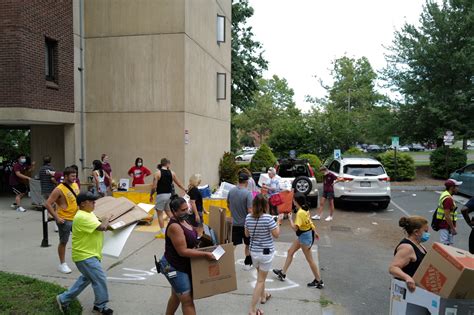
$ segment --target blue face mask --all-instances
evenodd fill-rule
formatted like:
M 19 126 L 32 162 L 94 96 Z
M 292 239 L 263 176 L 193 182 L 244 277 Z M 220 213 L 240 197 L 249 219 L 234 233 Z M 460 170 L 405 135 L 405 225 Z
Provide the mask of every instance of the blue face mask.
M 430 237 L 430 233 L 428 232 L 423 232 L 423 233 L 420 239 L 420 242 L 424 242 L 428 241 Z

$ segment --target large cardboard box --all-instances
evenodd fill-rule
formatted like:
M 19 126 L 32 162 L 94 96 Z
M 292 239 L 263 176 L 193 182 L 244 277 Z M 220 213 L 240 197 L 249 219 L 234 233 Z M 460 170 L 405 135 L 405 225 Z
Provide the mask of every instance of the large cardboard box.
M 450 246 L 447 246 L 440 243 L 434 243 L 423 260 L 413 278 L 417 285 L 444 298 L 461 299 L 474 299 L 474 256 L 467 251 Z
M 237 290 L 237 284 L 235 267 L 234 248 L 233 244 L 230 243 L 226 244 L 220 244 L 226 253 L 217 261 L 213 261 L 203 258 L 191 258 L 191 265 L 193 284 L 193 295 L 194 299 L 198 299 L 232 291 Z M 198 250 L 211 252 L 215 250 L 218 246 L 213 246 L 211 247 L 201 248 Z
M 390 299 L 390 314 L 395 315 L 474 315 L 474 300 L 445 299 L 418 286 L 413 293 L 408 290 L 405 282 L 393 279 L 391 284 Z
M 225 209 L 213 206 L 209 206 L 209 227 L 210 227 L 215 231 L 219 245 L 220 244 L 226 243 L 226 214 Z

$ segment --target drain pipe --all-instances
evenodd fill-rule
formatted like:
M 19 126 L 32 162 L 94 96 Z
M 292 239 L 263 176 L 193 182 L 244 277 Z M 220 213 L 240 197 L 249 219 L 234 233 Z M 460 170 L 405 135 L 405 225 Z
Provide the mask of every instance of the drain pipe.
M 81 145 L 80 159 L 82 171 L 85 169 L 85 139 L 84 141 L 85 135 L 85 130 L 84 126 L 85 122 L 84 91 L 84 43 L 83 45 L 84 37 L 84 27 L 83 23 L 84 17 L 84 0 L 79 0 L 79 11 L 80 45 L 80 65 L 78 69 L 80 72 L 80 133 L 80 147 Z

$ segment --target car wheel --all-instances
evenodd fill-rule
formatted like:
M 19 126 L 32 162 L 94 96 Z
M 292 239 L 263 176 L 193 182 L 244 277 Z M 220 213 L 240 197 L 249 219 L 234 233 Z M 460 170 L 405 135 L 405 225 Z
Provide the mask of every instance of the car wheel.
M 243 161 L 242 157 L 238 157 L 237 156 L 236 161 Z
M 301 177 L 297 177 L 293 182 L 292 187 L 296 190 L 294 191 L 302 193 L 306 195 L 312 190 L 312 184 L 309 178 L 304 176 L 299 176 Z
M 387 209 L 390 203 L 390 201 L 386 201 L 384 202 L 380 202 L 379 205 L 380 209 L 384 210 Z

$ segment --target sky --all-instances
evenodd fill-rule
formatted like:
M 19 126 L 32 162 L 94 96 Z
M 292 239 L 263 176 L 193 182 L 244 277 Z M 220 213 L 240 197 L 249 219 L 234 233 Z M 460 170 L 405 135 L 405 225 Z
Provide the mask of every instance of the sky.
M 399 30 L 405 22 L 417 25 L 425 0 L 249 0 L 250 6 L 254 8 L 254 14 L 248 21 L 248 25 L 252 26 L 255 38 L 263 44 L 264 56 L 269 63 L 268 69 L 263 76 L 268 79 L 275 74 L 286 79 L 295 93 L 295 101 L 298 107 L 306 112 L 312 105 L 305 102 L 305 95 L 321 97 L 327 95 L 318 80 L 322 79 L 325 84 L 331 83 L 330 69 L 332 61 L 345 55 L 352 58 L 367 57 L 375 71 L 385 68 L 386 62 L 383 54 L 387 52 L 385 47 L 390 46 L 395 30 Z M 380 90 L 385 94 L 389 91 Z

